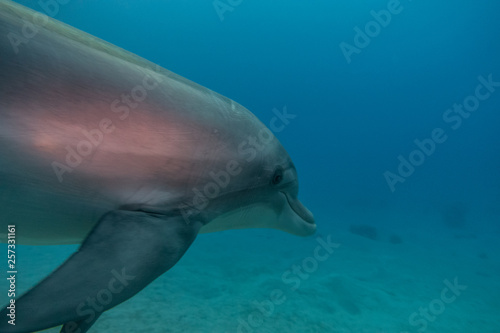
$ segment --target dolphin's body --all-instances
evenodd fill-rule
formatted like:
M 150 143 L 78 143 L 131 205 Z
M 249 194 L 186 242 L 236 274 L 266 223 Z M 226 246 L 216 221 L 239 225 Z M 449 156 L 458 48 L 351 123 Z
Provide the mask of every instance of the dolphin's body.
M 16 325 L 8 324 L 8 308 L 0 312 L 0 332 L 30 332 L 60 325 L 65 332 L 86 332 L 102 312 L 128 299 L 174 265 L 188 248 L 198 233 L 238 228 L 264 227 L 280 229 L 298 235 L 310 235 L 316 230 L 312 214 L 297 200 L 298 188 L 296 170 L 286 151 L 268 129 L 251 113 L 239 104 L 110 44 L 9 1 L 0 2 L 0 241 L 7 242 L 8 225 L 16 225 L 16 244 L 61 244 L 82 243 L 80 249 L 52 274 L 16 301 Z M 103 300 L 98 306 L 91 308 L 86 303 L 89 297 Z

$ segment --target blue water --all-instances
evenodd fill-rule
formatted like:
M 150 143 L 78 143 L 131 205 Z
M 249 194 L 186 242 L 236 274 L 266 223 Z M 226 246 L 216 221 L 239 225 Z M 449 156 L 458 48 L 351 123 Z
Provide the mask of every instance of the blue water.
M 53 12 L 55 18 L 139 55 L 242 104 L 268 125 L 276 109 L 295 115 L 281 131 L 275 133 L 293 159 L 300 176 L 300 199 L 315 215 L 319 231 L 311 238 L 300 238 L 272 230 L 229 231 L 200 236 L 179 264 L 134 298 L 103 315 L 89 332 L 334 332 L 338 333 L 447 332 L 500 332 L 500 246 L 500 43 L 500 3 L 496 0 L 439 2 L 426 0 L 386 1 L 236 1 L 221 0 L 230 10 L 218 13 L 212 1 L 178 0 L 166 1 L 70 0 Z M 25 247 L 20 248 L 20 260 L 26 279 L 19 282 L 24 291 L 55 269 L 76 247 Z M 339 246 L 322 261 L 314 257 L 316 246 L 329 238 Z M 45 9 L 36 1 L 17 1 L 43 13 Z M 460 112 L 453 111 L 455 104 L 465 104 Z M 462 289 L 451 290 L 455 279 Z M 299 274 L 293 266 L 303 267 Z

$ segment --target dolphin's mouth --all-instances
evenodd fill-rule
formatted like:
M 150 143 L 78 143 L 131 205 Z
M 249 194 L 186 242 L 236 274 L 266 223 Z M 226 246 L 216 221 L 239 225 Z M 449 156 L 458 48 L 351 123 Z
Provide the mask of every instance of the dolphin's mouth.
M 285 196 L 288 202 L 288 203 L 294 212 L 303 220 L 309 224 L 315 225 L 315 222 L 313 214 L 295 197 L 292 197 L 291 194 L 287 193 L 288 192 L 281 191 Z

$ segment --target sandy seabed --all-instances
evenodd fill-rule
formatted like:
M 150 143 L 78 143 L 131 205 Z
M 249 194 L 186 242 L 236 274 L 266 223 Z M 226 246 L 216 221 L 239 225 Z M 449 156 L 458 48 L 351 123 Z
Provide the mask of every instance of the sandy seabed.
M 299 238 L 271 230 L 230 231 L 214 234 L 200 235 L 193 246 L 174 268 L 156 280 L 136 296 L 103 314 L 89 332 L 151 332 L 232 332 L 239 333 L 260 332 L 408 333 L 421 332 L 500 333 L 500 254 L 497 243 L 500 233 L 436 230 L 436 238 L 424 230 L 403 228 L 398 232 L 377 229 L 377 238 L 353 233 L 347 227 L 330 230 L 319 230 L 315 237 Z M 18 250 L 18 266 L 17 289 L 22 293 L 48 274 L 75 250 L 76 246 L 20 246 Z M 0 300 L 4 305 L 7 301 L 7 293 L 2 291 Z M 5 281 L 1 285 L 6 292 L 8 287 Z M 59 332 L 59 327 L 44 332 Z M 45 305 L 50 307 L 50 298 Z M 328 242 L 336 245 L 327 247 Z

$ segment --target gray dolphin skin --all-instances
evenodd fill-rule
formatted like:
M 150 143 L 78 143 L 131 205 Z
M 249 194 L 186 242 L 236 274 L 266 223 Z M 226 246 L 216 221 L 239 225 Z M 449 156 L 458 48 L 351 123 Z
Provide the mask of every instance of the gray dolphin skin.
M 316 228 L 313 216 L 298 200 L 298 183 L 296 170 L 288 154 L 272 133 L 249 111 L 233 101 L 119 48 L 18 4 L 0 0 L 0 242 L 8 243 L 8 225 L 16 226 L 16 244 L 81 244 L 78 250 L 50 275 L 15 301 L 15 309 L 9 304 L 0 313 L 0 332 L 32 332 L 62 325 L 61 332 L 86 332 L 103 312 L 130 298 L 177 263 L 199 233 L 242 228 L 275 228 L 300 236 L 312 235 Z

